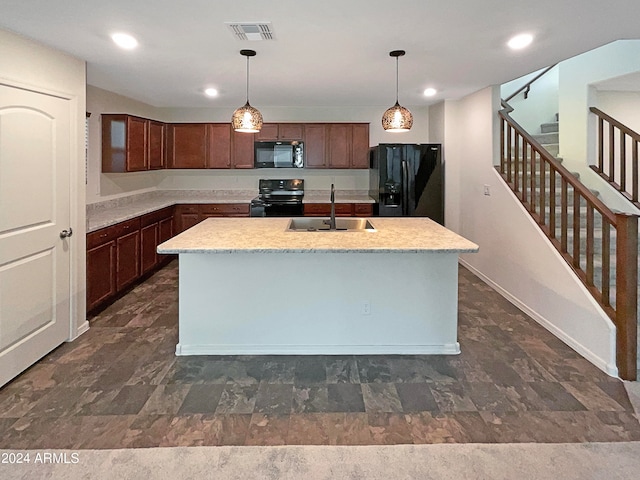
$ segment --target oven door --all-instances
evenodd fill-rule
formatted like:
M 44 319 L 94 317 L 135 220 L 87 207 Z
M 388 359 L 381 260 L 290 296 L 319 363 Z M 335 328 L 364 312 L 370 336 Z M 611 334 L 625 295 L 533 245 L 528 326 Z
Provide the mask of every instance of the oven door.
M 264 207 L 264 216 L 271 217 L 288 217 L 303 216 L 303 204 L 298 202 L 294 203 L 266 203 Z

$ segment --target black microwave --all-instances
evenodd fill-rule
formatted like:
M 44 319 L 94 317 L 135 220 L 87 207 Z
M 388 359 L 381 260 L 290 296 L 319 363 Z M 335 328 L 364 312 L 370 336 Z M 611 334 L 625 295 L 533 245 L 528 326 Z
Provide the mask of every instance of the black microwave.
M 297 141 L 279 142 L 254 142 L 254 149 L 255 153 L 254 160 L 254 168 L 304 168 L 304 149 L 303 142 Z

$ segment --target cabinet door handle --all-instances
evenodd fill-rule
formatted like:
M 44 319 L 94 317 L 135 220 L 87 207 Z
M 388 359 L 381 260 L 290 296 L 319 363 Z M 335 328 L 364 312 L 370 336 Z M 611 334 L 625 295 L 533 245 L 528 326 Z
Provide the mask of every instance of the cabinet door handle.
M 99 235 L 100 238 L 104 238 L 108 236 L 108 234 L 106 233 L 102 234 Z
M 67 230 L 66 229 L 61 231 L 59 235 L 61 239 L 68 238 L 66 237 L 71 237 L 73 233 L 73 231 L 71 227 Z
M 125 229 L 129 229 L 130 227 L 131 226 L 127 225 L 123 227 Z

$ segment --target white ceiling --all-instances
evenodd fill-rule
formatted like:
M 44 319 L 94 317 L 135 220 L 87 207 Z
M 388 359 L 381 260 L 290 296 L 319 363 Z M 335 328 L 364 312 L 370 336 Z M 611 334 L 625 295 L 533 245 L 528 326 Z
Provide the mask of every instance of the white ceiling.
M 259 53 L 251 61 L 251 103 L 255 106 L 391 106 L 395 99 L 395 60 L 388 56 L 390 50 L 403 49 L 408 53 L 400 59 L 400 103 L 407 105 L 426 105 L 447 98 L 458 98 L 492 84 L 498 84 L 618 39 L 640 38 L 639 0 L 446 0 L 326 0 L 313 2 L 300 0 L 64 0 L 0 0 L 0 27 L 32 38 L 86 60 L 88 83 L 160 107 L 236 107 L 245 102 L 245 59 L 238 50 L 249 47 Z M 239 41 L 230 33 L 224 22 L 271 21 L 276 40 L 259 42 Z M 134 51 L 121 51 L 110 41 L 110 33 L 124 31 L 136 36 L 141 45 Z M 513 33 L 532 32 L 536 38 L 532 47 L 515 53 L 504 45 Z M 221 95 L 211 100 L 201 93 L 209 85 L 218 89 Z M 430 85 L 440 91 L 435 98 L 425 98 L 421 92 Z

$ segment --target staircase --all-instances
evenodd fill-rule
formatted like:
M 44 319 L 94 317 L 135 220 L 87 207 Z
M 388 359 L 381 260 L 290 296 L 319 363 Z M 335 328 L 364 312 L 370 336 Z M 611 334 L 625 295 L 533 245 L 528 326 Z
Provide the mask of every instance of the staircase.
M 504 109 L 499 112 L 501 119 L 501 164 L 497 167 L 503 178 L 539 225 L 616 326 L 616 354 L 619 373 L 623 379 L 635 380 L 640 361 L 637 335 L 638 319 L 635 302 L 629 299 L 637 297 L 637 277 L 638 240 L 637 217 L 613 212 L 601 201 L 597 192 L 591 191 L 579 181 L 579 175 L 569 172 L 558 157 L 558 121 L 542 124 L 538 135 L 530 135 L 508 115 L 512 109 L 503 101 Z
M 558 158 L 559 146 L 559 129 L 558 114 L 556 114 L 556 122 L 540 124 L 540 134 L 531 135 L 552 155 L 562 164 L 562 158 Z M 601 216 L 594 219 L 594 284 L 600 291 L 603 285 L 602 278 L 603 269 L 602 246 L 602 239 L 603 233 Z M 609 271 L 610 281 L 609 288 L 611 305 L 615 308 L 616 294 L 616 277 L 615 273 L 616 255 L 616 229 L 610 232 L 610 252 Z M 581 205 L 580 212 L 580 225 L 586 225 L 587 210 L 586 205 Z M 582 227 L 580 237 L 581 246 L 580 251 L 586 251 L 586 229 Z M 640 335 L 637 335 L 636 343 L 637 347 L 637 368 L 640 372 Z M 560 179 L 556 179 L 556 205 L 560 205 Z M 568 237 L 569 249 L 573 248 L 573 231 L 570 229 Z M 639 275 L 637 301 L 640 306 L 640 277 Z M 640 239 L 639 237 L 638 262 L 638 271 L 640 271 Z M 583 255 L 580 260 L 583 270 L 587 266 Z M 592 189 L 590 190 L 596 197 L 600 197 L 599 192 Z M 640 311 L 637 319 L 638 331 L 640 331 Z M 560 227 L 557 225 L 555 235 L 560 236 Z M 537 175 L 537 188 L 540 187 L 540 176 Z M 576 172 L 571 172 L 578 180 L 580 175 Z M 557 216 L 560 214 L 560 207 L 556 207 Z M 573 218 L 568 218 L 570 224 Z M 572 197 L 568 201 L 572 203 Z
M 559 153 L 559 115 L 556 113 L 554 122 L 540 124 L 540 134 L 534 135 L 533 136 L 553 157 L 557 158 Z

